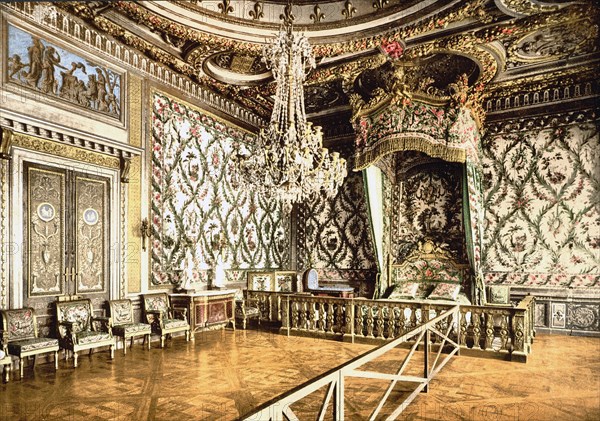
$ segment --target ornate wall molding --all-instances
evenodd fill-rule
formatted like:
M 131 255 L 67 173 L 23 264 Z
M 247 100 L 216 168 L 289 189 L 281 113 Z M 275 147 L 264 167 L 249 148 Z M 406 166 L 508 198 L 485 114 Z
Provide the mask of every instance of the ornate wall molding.
M 131 159 L 130 176 L 130 181 L 127 187 L 127 242 L 125 243 L 126 253 L 125 257 L 127 266 L 127 293 L 141 292 L 142 288 L 141 261 L 141 239 L 139 227 L 142 219 L 142 160 L 146 156 L 142 156 Z M 128 82 L 130 103 L 129 108 L 129 144 L 142 148 L 143 127 L 142 122 L 144 117 L 143 112 L 143 80 L 136 76 L 131 75 Z
M 510 110 L 521 109 L 535 107 L 546 107 L 552 103 L 565 103 L 570 101 L 574 101 L 580 103 L 583 99 L 596 97 L 600 96 L 600 89 L 598 81 L 590 81 L 590 82 L 563 84 L 560 87 L 556 86 L 535 89 L 528 92 L 503 95 L 495 95 L 485 103 L 486 112 L 489 117 L 493 119 L 494 114 L 504 113 Z
M 0 304 L 3 308 L 7 308 L 7 296 L 8 292 L 7 288 L 9 275 L 8 270 L 8 259 L 12 246 L 8 238 L 9 234 L 8 217 L 9 206 L 8 189 L 8 179 L 10 168 L 10 163 L 8 160 L 0 159 L 0 245 L 1 249 L 0 264 Z
M 587 123 L 597 121 L 599 114 L 597 108 L 589 109 L 559 113 L 548 115 L 534 115 L 526 117 L 514 118 L 508 120 L 494 121 L 490 121 L 486 126 L 486 131 L 487 135 L 516 133 L 524 131 L 539 130 L 576 123 Z
M 119 169 L 120 167 L 120 161 L 118 157 L 108 156 L 100 153 L 82 149 L 73 145 L 59 143 L 49 140 L 24 134 L 13 134 L 13 145 L 34 151 L 46 153 L 56 156 L 75 160 L 105 167 Z
M 241 121 L 254 127 L 258 127 L 266 123 L 261 118 L 231 101 L 201 86 L 173 71 L 166 66 L 150 60 L 139 53 L 134 49 L 126 46 L 88 27 L 82 22 L 57 8 L 56 12 L 43 20 L 44 28 L 84 46 L 93 53 L 105 56 L 152 79 L 177 89 L 217 110 L 233 116 Z M 13 2 L 0 6 L 0 10 L 9 10 L 32 23 L 37 22 L 34 16 L 35 10 L 35 2 Z
M 53 141 L 54 143 L 76 147 L 82 150 L 119 158 L 121 157 L 129 159 L 133 156 L 141 154 L 142 149 L 107 139 L 88 135 L 81 132 L 69 130 L 65 128 L 54 126 L 49 123 L 29 119 L 7 110 L 2 110 L 2 115 L 0 118 L 0 126 L 11 129 L 16 133 Z

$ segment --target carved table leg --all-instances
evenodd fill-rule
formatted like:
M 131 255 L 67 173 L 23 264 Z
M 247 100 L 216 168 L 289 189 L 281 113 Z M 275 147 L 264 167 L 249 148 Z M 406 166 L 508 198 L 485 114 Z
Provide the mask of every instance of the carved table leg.
M 74 351 L 73 350 L 74 365 L 75 369 L 77 367 L 78 359 L 78 353 Z
M 54 356 L 55 368 L 57 371 L 58 367 L 58 351 L 55 351 Z

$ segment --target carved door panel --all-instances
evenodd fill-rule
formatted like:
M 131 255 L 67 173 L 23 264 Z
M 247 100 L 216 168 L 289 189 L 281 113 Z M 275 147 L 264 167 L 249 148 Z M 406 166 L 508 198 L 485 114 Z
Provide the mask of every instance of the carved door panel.
M 42 334 L 53 333 L 53 302 L 59 297 L 76 294 L 93 300 L 95 310 L 102 310 L 105 301 L 109 299 L 110 272 L 109 261 L 109 197 L 110 181 L 105 178 L 64 169 L 29 163 L 24 164 L 24 253 L 23 270 L 24 278 L 23 305 L 35 307 Z
M 74 254 L 71 265 L 75 273 L 72 277 L 74 281 L 74 293 L 80 295 L 95 293 L 107 293 L 109 282 L 109 273 L 108 266 L 109 260 L 108 199 L 109 182 L 105 179 L 78 174 L 74 174 L 74 199 L 75 207 L 73 217 L 74 230 L 72 238 L 72 250 Z

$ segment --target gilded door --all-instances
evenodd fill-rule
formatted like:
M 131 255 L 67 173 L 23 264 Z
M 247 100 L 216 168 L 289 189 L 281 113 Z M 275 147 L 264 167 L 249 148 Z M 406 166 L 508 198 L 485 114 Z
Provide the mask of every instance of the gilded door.
M 44 333 L 51 333 L 53 308 L 52 303 L 59 297 L 78 295 L 92 299 L 96 310 L 101 311 L 110 295 L 109 204 L 110 181 L 106 178 L 65 169 L 30 163 L 24 163 L 24 249 L 23 268 L 24 280 L 23 299 L 24 305 L 35 307 Z

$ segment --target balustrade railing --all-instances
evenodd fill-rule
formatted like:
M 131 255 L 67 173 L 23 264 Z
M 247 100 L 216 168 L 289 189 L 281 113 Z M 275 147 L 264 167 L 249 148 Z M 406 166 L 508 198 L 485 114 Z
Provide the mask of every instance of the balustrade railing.
M 401 336 L 418 326 L 436 317 L 454 305 L 446 303 L 357 299 L 351 299 L 289 294 L 280 295 L 277 304 L 278 321 L 282 322 L 282 330 L 288 334 L 314 334 L 339 338 L 350 341 L 361 340 L 390 340 Z M 531 350 L 534 334 L 534 297 L 528 295 L 516 307 L 508 306 L 482 306 L 460 305 L 460 320 L 450 327 L 450 334 L 464 349 L 510 355 L 511 359 L 525 361 Z M 442 332 L 448 327 L 443 325 L 444 321 L 437 328 Z

